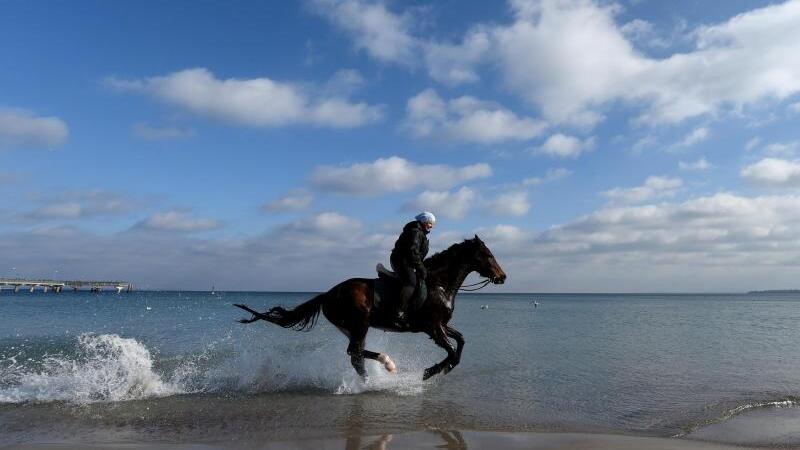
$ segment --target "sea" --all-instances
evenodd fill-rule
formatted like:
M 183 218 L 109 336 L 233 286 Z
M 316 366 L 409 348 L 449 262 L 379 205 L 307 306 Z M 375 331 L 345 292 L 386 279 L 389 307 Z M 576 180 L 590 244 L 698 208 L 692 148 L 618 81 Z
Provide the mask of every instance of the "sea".
M 614 433 L 707 440 L 745 445 L 800 446 L 800 294 L 464 294 L 457 297 L 452 325 L 463 333 L 466 343 L 461 362 L 451 373 L 422 381 L 423 370 L 447 355 L 424 334 L 369 331 L 366 349 L 389 354 L 398 366 L 398 374 L 389 374 L 378 362 L 366 360 L 368 380 L 357 377 L 346 354 L 347 339 L 322 316 L 310 332 L 288 330 L 262 321 L 244 325 L 235 320 L 249 315 L 231 305 L 242 302 L 260 311 L 277 305 L 294 306 L 314 297 L 315 293 L 231 292 L 32 293 L 0 291 L 0 446 L 36 443 L 225 443 L 275 441 L 286 439 L 425 430 L 463 430 Z

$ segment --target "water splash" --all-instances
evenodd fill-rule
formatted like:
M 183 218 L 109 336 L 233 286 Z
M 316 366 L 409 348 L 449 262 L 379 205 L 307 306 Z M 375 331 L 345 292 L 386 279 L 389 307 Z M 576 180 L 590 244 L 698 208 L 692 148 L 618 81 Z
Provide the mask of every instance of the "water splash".
M 164 381 L 153 369 L 153 357 L 144 345 L 132 338 L 123 338 L 115 334 L 100 334 L 87 333 L 79 336 L 77 343 L 77 354 L 73 357 L 59 356 L 46 356 L 38 370 L 27 370 L 15 361 L 4 369 L 0 394 L 0 403 L 66 401 L 81 403 L 130 400 L 171 395 L 184 392 L 179 384 Z

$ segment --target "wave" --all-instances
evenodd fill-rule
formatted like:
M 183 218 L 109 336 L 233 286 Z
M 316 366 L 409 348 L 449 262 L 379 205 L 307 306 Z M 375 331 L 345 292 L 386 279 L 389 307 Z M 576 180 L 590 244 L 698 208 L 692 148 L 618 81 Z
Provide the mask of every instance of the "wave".
M 421 375 L 425 362 L 410 353 L 404 358 L 408 363 L 402 374 L 387 374 L 379 364 L 367 362 L 368 378 L 366 383 L 357 377 L 339 343 L 323 337 L 304 342 L 272 342 L 266 347 L 263 340 L 247 336 L 242 340 L 234 340 L 230 335 L 208 345 L 200 353 L 156 358 L 145 345 L 133 338 L 124 338 L 118 335 L 85 333 L 71 343 L 66 343 L 58 354 L 33 354 L 21 352 L 0 360 L 0 403 L 46 402 L 63 401 L 76 403 L 113 402 L 162 397 L 183 394 L 232 392 L 241 394 L 316 391 L 339 395 L 356 394 L 372 391 L 389 391 L 399 395 L 415 395 L 421 393 L 430 382 L 422 382 Z
M 702 428 L 715 424 L 723 422 L 741 414 L 758 409 L 800 407 L 800 397 L 788 396 L 779 399 L 762 401 L 749 402 L 727 410 L 719 416 L 687 427 L 684 431 L 673 436 L 674 437 L 684 437 Z

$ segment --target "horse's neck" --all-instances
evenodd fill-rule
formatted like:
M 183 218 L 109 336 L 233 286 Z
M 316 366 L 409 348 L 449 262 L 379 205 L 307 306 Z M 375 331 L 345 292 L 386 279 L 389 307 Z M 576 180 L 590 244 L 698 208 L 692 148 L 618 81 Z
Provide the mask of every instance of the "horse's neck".
M 440 269 L 440 282 L 442 286 L 448 293 L 448 294 L 455 295 L 463 283 L 466 278 L 472 271 L 469 267 L 464 264 L 461 264 L 457 261 L 450 261 L 448 265 Z

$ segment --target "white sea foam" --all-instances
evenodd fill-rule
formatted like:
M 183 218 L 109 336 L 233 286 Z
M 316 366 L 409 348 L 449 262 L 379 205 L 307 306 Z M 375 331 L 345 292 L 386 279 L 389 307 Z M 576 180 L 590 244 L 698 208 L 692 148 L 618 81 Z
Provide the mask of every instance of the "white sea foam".
M 0 401 L 5 403 L 63 401 L 82 403 L 102 401 L 118 401 L 170 395 L 183 392 L 179 384 L 164 381 L 153 369 L 153 359 L 149 351 L 144 345 L 132 338 L 123 338 L 115 334 L 104 334 L 98 335 L 89 333 L 79 336 L 77 353 L 73 356 L 47 356 L 37 371 L 26 370 L 20 365 L 14 365 L 3 374 L 3 385 L 0 389 Z

